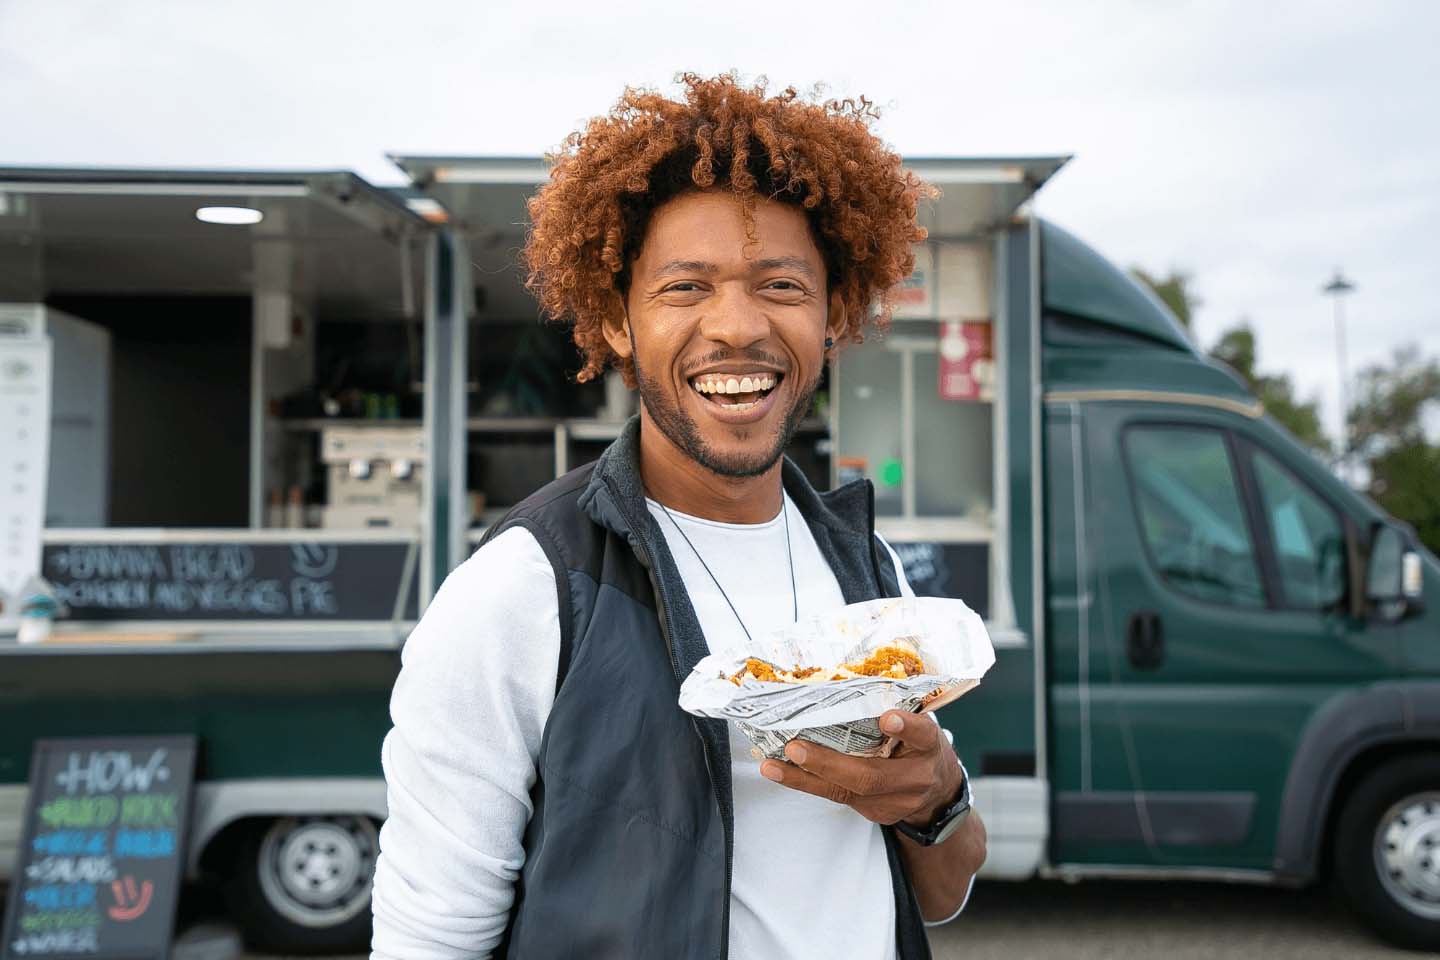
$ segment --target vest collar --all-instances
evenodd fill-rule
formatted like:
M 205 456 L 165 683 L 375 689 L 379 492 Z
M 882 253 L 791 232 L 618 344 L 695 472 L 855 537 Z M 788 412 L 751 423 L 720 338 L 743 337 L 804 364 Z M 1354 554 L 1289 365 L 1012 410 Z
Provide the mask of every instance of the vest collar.
M 787 457 L 782 460 L 782 486 L 807 523 L 821 551 L 830 563 L 847 603 L 875 597 L 877 588 L 882 590 L 875 553 L 873 490 L 868 480 L 857 480 L 829 492 L 817 492 L 797 465 Z M 640 418 L 638 414 L 629 418 L 615 441 L 603 452 L 579 499 L 579 506 L 593 522 L 627 539 L 648 567 L 657 545 L 663 550 L 664 538 L 648 509 L 640 468 Z M 869 560 L 858 568 L 855 559 Z

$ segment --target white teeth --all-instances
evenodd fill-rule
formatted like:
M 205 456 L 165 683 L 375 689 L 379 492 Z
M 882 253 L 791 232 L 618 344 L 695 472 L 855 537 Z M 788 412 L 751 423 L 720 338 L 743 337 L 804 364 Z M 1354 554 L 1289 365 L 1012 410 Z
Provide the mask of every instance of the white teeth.
M 692 380 L 692 388 L 702 394 L 729 394 L 767 391 L 773 388 L 778 381 L 774 376 L 766 375 L 745 376 L 737 378 L 720 375 L 706 374 Z

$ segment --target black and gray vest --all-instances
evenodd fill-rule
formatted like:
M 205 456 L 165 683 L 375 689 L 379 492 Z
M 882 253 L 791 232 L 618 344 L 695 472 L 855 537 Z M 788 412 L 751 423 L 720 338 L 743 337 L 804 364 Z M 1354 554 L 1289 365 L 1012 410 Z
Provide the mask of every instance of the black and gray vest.
M 526 855 L 501 955 L 522 960 L 600 960 L 604 958 L 726 959 L 733 857 L 733 804 L 726 722 L 689 716 L 676 705 L 680 682 L 709 650 L 665 538 L 647 509 L 639 468 L 638 418 L 633 418 L 599 460 L 553 481 L 515 507 L 486 537 L 518 525 L 531 531 L 554 567 L 559 597 L 561 648 L 556 694 L 539 751 L 532 815 L 523 841 Z M 786 460 L 781 479 L 834 573 L 847 603 L 899 595 L 896 573 L 873 533 L 873 489 L 864 480 L 818 494 L 795 465 Z M 895 899 L 897 953 L 901 960 L 930 957 L 920 913 L 891 829 L 883 828 Z

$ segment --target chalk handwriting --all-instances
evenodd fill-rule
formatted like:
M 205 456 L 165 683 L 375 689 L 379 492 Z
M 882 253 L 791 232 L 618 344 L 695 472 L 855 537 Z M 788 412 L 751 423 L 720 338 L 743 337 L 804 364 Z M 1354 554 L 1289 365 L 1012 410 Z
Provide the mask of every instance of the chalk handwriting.
M 27 866 L 25 872 L 27 880 L 42 883 L 61 883 L 78 882 L 103 883 L 115 879 L 116 873 L 111 857 L 105 856 L 49 856 Z
M 108 793 L 117 789 L 128 792 L 144 792 L 150 790 L 153 784 L 166 782 L 170 777 L 170 769 L 165 763 L 167 752 L 164 748 L 156 748 L 143 764 L 136 764 L 129 751 L 90 751 L 87 758 L 77 751 L 70 752 L 65 769 L 56 774 L 55 781 L 70 794 L 81 792 L 88 794 Z
M 127 857 L 141 859 L 150 859 L 172 856 L 176 852 L 175 835 L 172 830 L 143 830 L 121 829 L 116 831 L 114 841 L 114 856 L 118 858 Z
M 21 956 L 27 955 L 97 953 L 99 948 L 97 929 L 92 928 L 58 931 L 28 935 L 12 941 L 11 948 L 14 953 Z

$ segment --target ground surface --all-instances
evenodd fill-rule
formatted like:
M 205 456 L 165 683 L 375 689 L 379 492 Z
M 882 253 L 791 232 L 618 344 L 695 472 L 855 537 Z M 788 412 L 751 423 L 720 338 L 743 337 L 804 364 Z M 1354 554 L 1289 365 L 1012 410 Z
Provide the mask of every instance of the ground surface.
M 950 925 L 930 931 L 935 960 L 1216 960 L 1220 958 L 1279 960 L 1395 960 L 1431 956 L 1395 950 L 1378 941 L 1323 890 L 1298 891 L 1243 885 L 1090 881 L 1072 886 L 1057 881 L 1021 883 L 979 882 L 966 913 Z M 175 953 L 176 960 L 237 960 L 235 936 L 215 921 L 220 903 L 202 892 L 188 891 L 181 905 L 182 924 L 188 929 Z M 244 960 L 273 960 L 248 955 Z M 366 960 L 360 956 L 341 960 Z
M 1089 881 L 1076 885 L 1039 881 L 1021 884 L 978 883 L 966 913 L 950 925 L 930 931 L 935 960 L 1142 960 L 1212 960 L 1216 958 L 1261 958 L 1265 960 L 1362 960 L 1424 957 L 1385 946 L 1323 890 L 1298 891 L 1245 885 Z

